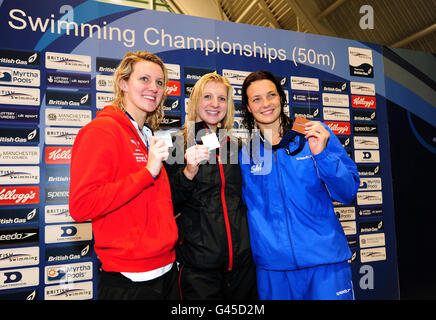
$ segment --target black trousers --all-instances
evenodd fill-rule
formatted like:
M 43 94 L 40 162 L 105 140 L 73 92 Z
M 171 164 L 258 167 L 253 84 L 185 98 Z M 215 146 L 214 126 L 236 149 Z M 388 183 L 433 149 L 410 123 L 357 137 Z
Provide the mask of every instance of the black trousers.
M 200 299 L 207 300 L 211 299 L 226 300 L 253 300 L 258 299 L 256 280 L 256 271 L 254 263 L 229 271 L 221 269 L 202 269 L 196 268 L 186 265 L 179 265 L 179 277 L 180 295 L 182 300 L 196 300 Z
M 134 282 L 124 276 L 120 273 L 114 272 L 106 272 L 100 268 L 98 284 L 98 300 L 179 300 L 178 275 L 176 265 L 174 264 L 170 271 L 159 277 L 148 281 L 140 282 Z

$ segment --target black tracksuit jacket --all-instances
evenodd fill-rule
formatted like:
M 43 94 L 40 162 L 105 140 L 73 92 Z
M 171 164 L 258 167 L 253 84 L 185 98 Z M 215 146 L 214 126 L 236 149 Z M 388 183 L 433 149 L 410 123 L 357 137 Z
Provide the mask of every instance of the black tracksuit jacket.
M 225 136 L 220 139 L 221 147 L 210 152 L 209 162 L 200 165 L 198 173 L 192 181 L 186 178 L 183 172 L 186 163 L 180 164 L 165 165 L 170 182 L 174 210 L 175 214 L 182 213 L 176 220 L 179 231 L 179 237 L 176 249 L 177 261 L 184 265 L 205 269 L 215 269 L 232 270 L 240 266 L 253 263 L 249 237 L 246 208 L 242 198 L 242 178 L 238 161 L 238 153 L 240 148 L 237 143 Z M 205 134 L 212 132 L 203 121 L 195 125 L 196 144 L 202 144 L 200 137 Z M 177 147 L 173 146 L 169 153 L 176 152 Z M 179 146 L 179 152 L 185 148 Z

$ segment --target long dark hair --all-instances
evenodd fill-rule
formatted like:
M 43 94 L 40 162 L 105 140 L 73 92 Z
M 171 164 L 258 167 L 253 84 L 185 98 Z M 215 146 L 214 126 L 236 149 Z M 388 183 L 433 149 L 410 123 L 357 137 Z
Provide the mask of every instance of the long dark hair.
M 280 98 L 281 109 L 280 116 L 280 124 L 281 130 L 280 135 L 282 136 L 290 130 L 291 131 L 293 120 L 285 114 L 284 109 L 287 103 L 286 95 L 279 81 L 271 72 L 263 70 L 250 73 L 245 79 L 242 86 L 242 108 L 241 112 L 243 117 L 242 123 L 251 135 L 253 128 L 254 130 L 255 121 L 253 116 L 248 109 L 248 101 L 247 90 L 251 83 L 255 81 L 262 80 L 269 80 L 273 82 L 276 88 Z

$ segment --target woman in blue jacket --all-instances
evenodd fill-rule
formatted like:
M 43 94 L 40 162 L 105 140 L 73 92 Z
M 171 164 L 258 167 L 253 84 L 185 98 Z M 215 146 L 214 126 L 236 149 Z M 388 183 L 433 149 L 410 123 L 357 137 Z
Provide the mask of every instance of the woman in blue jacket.
M 349 204 L 355 197 L 360 183 L 356 165 L 345 151 L 337 138 L 325 124 L 319 122 L 311 121 L 304 125 L 305 135 L 291 130 L 294 120 L 285 115 L 284 108 L 287 103 L 285 93 L 274 75 L 267 71 L 258 71 L 250 74 L 245 80 L 242 87 L 242 103 L 243 123 L 250 133 L 251 139 L 241 151 L 239 157 L 244 184 L 243 194 L 248 210 L 248 218 L 252 250 L 256 266 L 258 291 L 260 299 L 353 299 L 351 269 L 347 260 L 352 257 L 344 232 L 334 212 L 332 199 Z

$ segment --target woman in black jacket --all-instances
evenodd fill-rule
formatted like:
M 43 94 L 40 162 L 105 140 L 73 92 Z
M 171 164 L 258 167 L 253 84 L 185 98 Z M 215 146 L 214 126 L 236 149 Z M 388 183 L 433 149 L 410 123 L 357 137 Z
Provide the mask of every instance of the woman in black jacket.
M 242 199 L 242 179 L 238 159 L 239 144 L 237 140 L 229 133 L 233 126 L 234 105 L 232 98 L 232 87 L 226 78 L 215 73 L 211 73 L 203 76 L 195 85 L 190 96 L 183 134 L 176 135 L 173 148 L 169 150 L 172 155 L 165 165 L 170 180 L 174 210 L 175 214 L 180 214 L 176 219 L 179 229 L 179 238 L 176 250 L 176 259 L 179 263 L 179 280 L 182 299 L 257 299 L 255 272 L 251 251 L 245 205 Z

